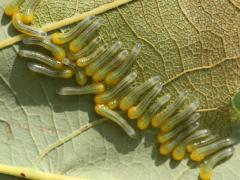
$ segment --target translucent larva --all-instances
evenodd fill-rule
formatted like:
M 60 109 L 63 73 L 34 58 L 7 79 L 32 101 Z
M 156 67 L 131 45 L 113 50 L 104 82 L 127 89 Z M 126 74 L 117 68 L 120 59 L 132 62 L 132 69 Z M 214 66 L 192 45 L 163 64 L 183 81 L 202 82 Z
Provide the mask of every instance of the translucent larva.
M 105 64 L 120 50 L 122 43 L 119 41 L 117 42 L 113 45 L 98 58 L 97 59 L 97 60 L 90 64 L 86 67 L 85 72 L 88 76 L 91 76 L 97 71 Z
M 62 95 L 77 95 L 94 94 L 98 94 L 104 92 L 105 88 L 103 84 L 101 83 L 96 83 L 92 84 L 80 87 L 64 87 L 57 91 L 57 94 Z
M 92 77 L 94 81 L 98 82 L 104 80 L 107 74 L 108 73 L 113 70 L 113 69 L 117 67 L 126 59 L 128 55 L 128 51 L 126 50 L 124 50 L 118 54 L 115 58 L 105 65 L 95 73 L 94 73 L 93 77 Z
M 128 94 L 132 89 L 132 87 L 129 87 L 123 90 L 124 91 L 119 92 L 118 97 L 116 97 L 112 100 L 107 103 L 107 104 L 110 109 L 114 109 L 118 107 L 120 98 Z
M 142 130 L 147 128 L 149 125 L 152 118 L 154 114 L 162 108 L 162 106 L 166 104 L 170 99 L 170 95 L 168 94 L 164 96 L 161 96 L 163 97 L 157 99 L 155 103 L 152 104 L 149 108 L 137 121 L 137 127 Z
M 19 6 L 26 0 L 12 0 L 11 2 L 6 5 L 5 10 L 5 14 L 9 16 L 12 16 L 18 13 L 19 9 Z
M 105 53 L 108 48 L 108 45 L 104 44 L 104 45 L 96 49 L 94 52 L 87 56 L 79 58 L 76 63 L 78 67 L 84 67 L 94 62 L 95 61 Z
M 103 20 L 101 19 L 99 19 L 95 21 L 80 34 L 77 38 L 72 41 L 71 42 L 69 45 L 69 50 L 74 53 L 75 53 L 82 49 L 85 44 L 86 46 L 86 42 L 90 39 L 95 35 L 97 30 L 100 28 L 103 23 Z
M 154 116 L 152 120 L 152 125 L 153 127 L 157 127 L 161 125 L 164 121 L 177 111 L 183 104 L 188 94 L 188 91 L 183 91 L 185 92 L 181 92 L 177 99 L 171 104 L 170 105 L 165 108 L 167 109 L 165 109 Z
M 62 61 L 63 63 L 64 64 L 70 67 L 73 71 L 74 72 L 76 81 L 78 85 L 82 86 L 86 84 L 88 79 L 83 70 L 76 66 L 76 64 L 70 61 L 66 58 Z
M 211 154 L 212 154 L 221 149 L 232 145 L 235 143 L 232 139 L 228 138 L 224 139 L 222 139 L 212 143 L 206 146 L 204 146 L 194 150 L 190 155 L 190 158 L 194 161 L 201 161 L 206 157 Z
M 32 59 L 38 61 L 54 68 L 59 69 L 63 68 L 63 66 L 64 66 L 62 62 L 58 61 L 57 61 L 54 59 L 48 56 L 41 53 L 32 51 L 24 50 L 20 50 L 18 53 L 19 55 L 23 57 Z
M 159 150 L 160 154 L 165 155 L 166 155 L 172 152 L 173 149 L 183 140 L 192 133 L 199 127 L 199 123 L 197 122 L 193 124 L 192 124 L 185 130 L 178 134 L 178 136 L 174 139 L 173 139 L 169 142 L 162 144 L 160 146 Z
M 97 47 L 100 43 L 101 42 L 101 38 L 98 36 L 92 40 L 80 51 L 76 53 L 68 53 L 68 55 L 67 55 L 70 60 L 73 61 L 77 60 L 78 59 L 89 55 L 94 52 L 95 49 L 97 49 Z
M 186 148 L 189 153 L 190 151 L 190 153 L 199 148 L 207 145 L 215 141 L 217 141 L 217 140 L 219 137 L 215 135 L 210 135 L 209 137 L 202 139 L 204 140 L 188 143 L 190 144 L 187 144 Z
M 127 121 L 116 112 L 110 109 L 105 105 L 101 104 L 102 105 L 96 105 L 95 108 L 95 112 L 100 115 L 111 120 L 119 125 L 130 137 L 135 138 L 136 138 L 136 133 L 133 128 L 129 125 Z
M 199 101 L 195 101 L 193 102 L 183 110 L 179 112 L 173 116 L 169 118 L 168 119 L 168 120 L 161 125 L 161 129 L 163 132 L 167 132 L 174 128 L 176 126 L 183 121 L 189 116 L 197 109 L 199 105 Z
M 34 14 L 33 16 L 33 14 L 34 10 L 40 2 L 42 0 L 33 0 L 29 2 L 28 2 L 27 6 L 24 12 L 22 17 L 23 23 L 28 24 L 30 24 L 32 22 Z
M 120 81 L 126 74 L 129 70 L 137 58 L 138 54 L 139 55 L 141 48 L 141 44 L 136 44 L 132 50 L 129 56 L 125 62 L 118 68 L 112 72 L 108 73 L 106 77 L 105 82 L 110 85 L 113 85 Z
M 54 33 L 51 35 L 51 39 L 53 43 L 58 44 L 63 44 L 67 43 L 75 38 L 80 34 L 92 23 L 95 18 L 96 17 L 91 16 L 84 19 L 84 20 L 80 22 L 75 26 L 67 32 L 65 33 Z
M 37 73 L 52 77 L 58 78 L 62 78 L 66 79 L 71 78 L 73 73 L 72 70 L 68 69 L 58 70 L 53 69 L 47 66 L 35 63 L 27 63 L 28 68 L 32 71 Z
M 128 115 L 129 119 L 136 119 L 140 117 L 144 114 L 150 104 L 159 94 L 162 89 L 162 85 L 163 84 L 159 83 L 157 84 L 147 93 L 145 97 L 143 97 L 141 101 L 135 106 L 131 107 L 128 111 Z
M 18 13 L 17 14 L 13 16 L 12 23 L 13 25 L 16 29 L 24 34 L 28 34 L 27 35 L 41 38 L 45 38 L 47 35 L 47 33 L 38 28 L 23 24 L 22 19 L 22 14 Z
M 157 137 L 159 143 L 165 143 L 169 141 L 175 137 L 181 132 L 185 130 L 186 128 L 192 124 L 195 124 L 198 120 L 200 117 L 200 113 L 194 113 L 194 114 L 190 116 L 188 120 L 187 120 L 182 124 L 178 126 L 174 129 L 169 132 L 165 133 L 165 132 L 160 131 Z
M 225 159 L 229 158 L 233 155 L 234 151 L 234 148 L 232 147 L 221 150 L 221 151 L 218 152 L 212 156 L 211 156 L 209 160 L 205 162 L 200 165 L 200 170 L 199 175 L 202 180 L 210 180 L 213 175 L 213 168 L 221 161 Z
M 129 109 L 137 103 L 142 94 L 143 94 L 148 90 L 153 87 L 153 86 L 159 82 L 160 78 L 159 76 L 156 76 L 152 77 L 140 85 L 136 87 L 131 91 L 130 91 L 128 95 L 125 96 L 120 100 L 119 105 L 120 109 L 124 111 Z
M 131 73 L 120 81 L 117 85 L 105 92 L 96 96 L 95 96 L 94 100 L 96 104 L 103 104 L 107 103 L 115 98 L 117 98 L 119 96 L 120 92 L 127 88 L 133 83 L 137 76 L 137 73 L 133 72 Z
M 174 160 L 181 160 L 185 157 L 186 151 L 186 145 L 191 142 L 194 141 L 198 140 L 202 138 L 204 138 L 210 135 L 210 134 L 209 130 L 203 129 L 204 130 L 199 130 L 197 131 L 193 134 L 188 137 L 184 140 L 176 147 L 174 149 L 172 153 L 172 156 Z
M 43 39 L 32 37 L 27 38 L 23 39 L 23 43 L 25 44 L 32 45 L 37 45 L 42 47 L 50 51 L 53 55 L 56 60 L 61 61 L 65 58 L 65 53 L 64 49 L 59 46 L 56 45 L 52 43 L 48 40 L 47 39 Z

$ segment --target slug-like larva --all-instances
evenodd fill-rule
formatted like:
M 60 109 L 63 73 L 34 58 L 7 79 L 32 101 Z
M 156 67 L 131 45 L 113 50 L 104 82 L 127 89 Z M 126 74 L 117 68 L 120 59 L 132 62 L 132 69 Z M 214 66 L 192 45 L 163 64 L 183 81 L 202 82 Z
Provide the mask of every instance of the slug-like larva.
M 5 14 L 8 16 L 12 16 L 18 13 L 19 10 L 19 6 L 26 0 L 12 0 L 11 2 L 6 5 L 5 10 Z
M 104 80 L 107 74 L 108 73 L 120 65 L 125 60 L 128 55 L 128 51 L 126 50 L 124 50 L 118 54 L 115 58 L 105 65 L 95 73 L 94 73 L 92 78 L 93 78 L 94 81 L 98 82 Z
M 192 124 L 188 127 L 184 131 L 180 132 L 176 138 L 171 140 L 171 141 L 160 145 L 159 151 L 161 153 L 159 154 L 166 155 L 172 152 L 173 149 L 182 141 L 188 136 L 195 131 L 199 127 L 199 123 L 197 122 L 193 124 Z
M 83 70 L 76 66 L 76 64 L 70 61 L 66 58 L 61 62 L 64 64 L 70 67 L 73 71 L 75 75 L 75 77 L 77 84 L 81 86 L 86 84 L 88 79 L 84 72 L 83 71 Z
M 128 94 L 132 89 L 131 85 L 130 87 L 124 89 L 123 91 L 119 92 L 118 97 L 116 97 L 112 100 L 107 103 L 107 105 L 110 109 L 114 109 L 118 107 L 119 103 L 119 100 L 124 96 Z
M 199 130 L 197 131 L 193 134 L 188 137 L 180 143 L 179 143 L 177 147 L 175 147 L 172 153 L 172 156 L 174 160 L 181 160 L 185 157 L 186 151 L 186 145 L 191 142 L 198 140 L 202 138 L 208 137 L 210 134 L 209 130 L 203 129 L 204 130 Z
M 200 113 L 195 113 L 189 117 L 189 119 L 184 122 L 180 125 L 174 129 L 166 133 L 161 131 L 161 129 L 157 137 L 159 143 L 165 143 L 169 141 L 175 137 L 181 132 L 183 131 L 192 124 L 195 124 L 198 120 L 200 117 Z
M 215 135 L 210 135 L 209 137 L 202 139 L 204 140 L 188 143 L 190 144 L 187 144 L 186 148 L 189 153 L 190 151 L 190 153 L 199 148 L 207 145 L 215 141 L 218 141 L 216 140 L 220 138 L 219 137 Z
M 123 44 L 119 41 L 118 41 L 113 45 L 111 46 L 113 47 L 111 47 L 98 58 L 92 63 L 87 66 L 85 70 L 85 73 L 89 76 L 91 76 L 97 71 L 113 57 L 120 49 L 122 45 Z
M 221 150 L 209 158 L 209 160 L 205 162 L 200 165 L 200 170 L 199 175 L 202 180 L 210 180 L 213 175 L 213 168 L 221 161 L 225 159 L 229 158 L 233 155 L 234 151 L 234 148 L 232 147 Z
M 67 43 L 75 38 L 80 34 L 92 23 L 95 18 L 94 16 L 91 16 L 84 19 L 84 20 L 79 23 L 67 32 L 65 33 L 59 33 L 61 32 L 54 33 L 51 35 L 51 39 L 53 43 L 58 44 L 58 45 Z
M 170 105 L 165 108 L 167 109 L 165 109 L 154 116 L 152 120 L 152 126 L 154 127 L 158 127 L 167 119 L 179 109 L 183 104 L 188 94 L 188 91 L 183 91 L 185 92 L 181 92 L 177 99 L 171 104 Z
M 98 29 L 102 26 L 103 22 L 103 20 L 101 19 L 99 19 L 95 21 L 88 27 L 75 39 L 69 44 L 69 50 L 74 53 L 78 52 L 79 50 L 83 48 L 84 45 L 86 45 L 86 42 L 93 37 Z
M 211 154 L 214 153 L 219 150 L 226 147 L 231 146 L 235 143 L 232 139 L 228 138 L 224 139 L 222 139 L 212 143 L 206 146 L 201 147 L 195 150 L 190 154 L 190 158 L 194 161 L 201 161 L 206 157 Z
M 60 88 L 57 92 L 57 94 L 62 95 L 79 95 L 92 94 L 96 94 L 103 93 L 105 90 L 105 88 L 103 84 L 101 83 L 95 83 L 81 87 L 66 87 Z
M 163 132 L 167 132 L 174 128 L 176 126 L 183 121 L 189 116 L 197 109 L 199 105 L 199 101 L 195 101 L 193 102 L 187 107 L 183 110 L 179 112 L 173 116 L 167 119 L 167 121 L 163 123 L 160 127 Z
M 59 46 L 56 45 L 50 42 L 49 40 L 45 39 L 38 38 L 34 37 L 31 37 L 23 39 L 23 43 L 25 44 L 32 45 L 38 45 L 50 51 L 53 55 L 56 60 L 61 61 L 65 58 L 65 53 L 64 49 Z
M 133 72 L 132 72 L 124 78 L 114 87 L 113 87 L 107 91 L 94 97 L 94 100 L 96 104 L 103 104 L 107 103 L 115 98 L 116 98 L 121 94 L 120 92 L 124 90 L 124 89 L 128 87 L 133 83 L 137 76 L 137 73 Z
M 66 79 L 71 78 L 73 73 L 72 70 L 68 69 L 58 70 L 56 70 L 44 65 L 35 63 L 27 63 L 28 68 L 32 71 L 38 73 L 48 76 L 58 78 L 62 78 Z
M 95 108 L 96 113 L 115 122 L 116 123 L 121 127 L 123 128 L 123 129 L 130 137 L 135 138 L 136 138 L 136 134 L 133 128 L 129 125 L 127 121 L 123 118 L 116 112 L 110 109 L 105 105 L 101 104 L 102 105 L 96 105 Z
M 170 100 L 170 95 L 168 94 L 166 95 L 165 95 L 157 99 L 149 108 L 137 121 L 137 127 L 142 130 L 147 128 L 149 125 L 154 114 L 160 110 L 163 106 L 164 105 Z
M 27 35 L 41 38 L 45 38 L 47 35 L 47 33 L 38 28 L 33 27 L 28 25 L 23 24 L 22 19 L 22 14 L 18 13 L 14 15 L 12 21 L 13 26 L 19 31 L 23 33 L 23 34 L 27 34 Z
M 94 52 L 94 50 L 98 48 L 96 47 L 100 44 L 101 40 L 100 36 L 98 36 L 92 40 L 80 51 L 76 53 L 68 53 L 67 56 L 71 61 L 74 61 L 78 59 L 89 55 L 93 52 Z
M 163 84 L 159 83 L 155 85 L 155 87 L 148 92 L 144 98 L 143 96 L 143 99 L 135 106 L 131 107 L 128 111 L 128 115 L 129 119 L 136 119 L 140 117 L 144 114 L 150 104 L 159 94 L 162 89 L 162 85 Z
M 120 99 L 119 105 L 120 109 L 124 111 L 129 109 L 137 103 L 142 94 L 143 94 L 148 90 L 153 87 L 153 86 L 159 82 L 160 78 L 159 76 L 156 76 L 152 77 L 140 85 L 136 87 L 131 91 L 130 91 L 128 95 L 127 95 Z
M 107 46 L 109 45 L 104 44 L 104 45 L 98 48 L 92 53 L 89 55 L 85 57 L 82 57 L 77 60 L 76 65 L 79 67 L 84 67 L 94 62 L 95 61 L 104 54 L 109 47 Z
M 27 6 L 22 16 L 22 19 L 23 23 L 28 24 L 30 24 L 32 21 L 34 16 L 33 14 L 34 10 L 38 4 L 39 4 L 41 0 L 33 0 L 29 2 L 28 2 Z
M 54 68 L 59 69 L 63 68 L 63 66 L 64 66 L 62 62 L 58 61 L 57 61 L 54 59 L 44 54 L 37 52 L 26 50 L 20 50 L 18 53 L 19 55 L 23 57 L 28 58 L 35 60 L 36 60 L 50 66 Z
M 110 85 L 113 85 L 120 81 L 126 74 L 137 58 L 141 50 L 141 44 L 136 44 L 132 50 L 129 56 L 125 62 L 118 68 L 112 72 L 110 72 L 107 76 L 105 80 L 106 83 Z

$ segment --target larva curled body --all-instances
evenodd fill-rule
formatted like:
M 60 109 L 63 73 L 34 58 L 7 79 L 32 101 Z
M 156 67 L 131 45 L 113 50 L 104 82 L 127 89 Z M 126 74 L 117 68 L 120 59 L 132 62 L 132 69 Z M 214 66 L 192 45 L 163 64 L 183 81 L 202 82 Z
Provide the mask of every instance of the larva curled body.
M 75 53 L 82 49 L 89 39 L 93 39 L 92 38 L 96 33 L 97 30 L 102 26 L 103 22 L 103 20 L 101 19 L 99 19 L 95 21 L 80 34 L 77 38 L 72 41 L 71 42 L 69 45 L 69 50 L 74 53 Z
M 41 1 L 42 0 L 33 0 L 29 2 L 28 2 L 27 6 L 23 14 L 22 19 L 23 23 L 28 24 L 32 23 L 33 18 L 34 16 L 33 11 L 34 13 L 34 10 Z
M 122 128 L 130 137 L 135 138 L 136 138 L 136 133 L 133 128 L 129 125 L 127 121 L 123 118 L 116 112 L 110 109 L 105 105 L 101 104 L 103 105 L 96 105 L 95 108 L 96 113 L 115 122 L 116 123 L 120 126 L 122 127 Z
M 58 61 L 57 61 L 54 59 L 44 54 L 37 52 L 26 50 L 20 50 L 18 53 L 19 55 L 23 57 L 32 59 L 38 61 L 54 68 L 59 69 L 63 68 L 63 66 L 64 66 L 62 62 Z
M 113 87 L 107 91 L 94 97 L 94 100 L 96 104 L 103 104 L 107 103 L 117 97 L 120 96 L 121 92 L 122 91 L 126 88 L 127 88 L 133 83 L 137 76 L 138 75 L 134 72 L 132 72 L 124 78 L 114 87 Z
M 27 63 L 28 68 L 32 71 L 37 73 L 45 75 L 50 77 L 61 78 L 67 79 L 72 77 L 73 72 L 71 72 L 73 71 L 69 69 L 57 70 L 53 69 L 47 66 L 35 63 Z
M 56 60 L 61 61 L 65 58 L 65 50 L 59 46 L 56 45 L 52 43 L 47 39 L 43 39 L 34 37 L 31 37 L 23 39 L 23 43 L 29 45 L 37 45 L 42 47 L 50 51 L 53 55 Z
M 47 33 L 38 28 L 23 24 L 22 19 L 22 14 L 18 13 L 16 13 L 13 17 L 12 22 L 13 26 L 19 31 L 30 36 L 41 38 L 45 38 L 47 35 Z
M 11 0 L 11 1 L 9 4 L 8 2 L 4 10 L 6 15 L 9 16 L 13 16 L 18 13 L 19 9 L 19 6 L 26 0 Z
M 106 51 L 92 63 L 90 64 L 86 67 L 85 72 L 88 76 L 91 76 L 96 72 L 112 58 L 120 49 L 122 45 L 123 44 L 119 41 L 118 41 L 115 43 Z
M 152 77 L 140 85 L 136 87 L 120 100 L 119 105 L 120 109 L 124 111 L 129 109 L 138 102 L 141 95 L 143 94 L 152 87 L 159 82 L 160 78 L 159 76 L 156 76 Z
M 80 58 L 88 56 L 92 54 L 92 51 L 93 53 L 95 49 L 96 50 L 98 45 L 100 44 L 101 40 L 100 36 L 98 36 L 92 40 L 80 51 L 76 53 L 68 53 L 67 55 L 68 59 L 72 60 L 70 61 L 75 61 L 79 59 Z
M 84 20 L 80 22 L 75 26 L 67 32 L 63 33 L 54 33 L 51 35 L 51 39 L 53 43 L 58 44 L 63 44 L 67 43 L 75 38 L 80 34 L 92 23 L 95 18 L 94 16 L 91 16 L 84 19 Z
M 200 170 L 199 175 L 201 179 L 202 180 L 210 180 L 213 175 L 213 169 L 216 165 L 216 164 L 225 159 L 229 158 L 233 155 L 234 151 L 234 148 L 232 147 L 228 147 L 230 148 L 226 148 L 222 150 L 221 150 L 215 154 L 211 156 L 208 160 L 200 165 L 199 172 Z

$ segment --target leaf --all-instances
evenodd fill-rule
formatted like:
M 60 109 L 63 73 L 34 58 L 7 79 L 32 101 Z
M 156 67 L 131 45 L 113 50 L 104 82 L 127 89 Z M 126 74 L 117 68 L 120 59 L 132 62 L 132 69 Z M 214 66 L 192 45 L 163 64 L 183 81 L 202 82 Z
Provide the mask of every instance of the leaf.
M 52 79 L 29 72 L 26 67 L 23 60 L 16 55 L 17 45 L 0 51 L 0 65 L 1 69 L 0 78 L 0 127 L 1 131 L 0 142 L 0 162 L 7 165 L 33 167 L 43 171 L 72 176 L 77 176 L 88 179 L 110 180 L 119 179 L 179 179 L 197 179 L 198 169 L 189 167 L 186 160 L 180 163 L 176 163 L 169 158 L 160 156 L 157 150 L 156 137 L 156 131 L 151 128 L 142 132 L 138 131 L 139 137 L 136 141 L 129 139 L 121 129 L 111 122 L 105 122 L 76 137 L 60 146 L 55 148 L 42 159 L 39 164 L 34 164 L 41 153 L 53 144 L 77 130 L 88 122 L 93 122 L 98 119 L 93 110 L 92 97 L 60 97 L 55 94 L 56 88 L 74 83 L 68 81 Z M 187 88 L 192 91 L 192 98 L 198 98 L 201 102 L 200 112 L 203 116 L 201 123 L 203 127 L 210 128 L 214 132 L 223 136 L 230 135 L 230 121 L 229 110 L 231 97 L 240 86 L 240 76 L 239 19 L 239 3 L 235 0 L 210 1 L 176 0 L 169 1 L 161 0 L 136 0 L 131 3 L 101 15 L 106 21 L 100 33 L 106 43 L 119 38 L 127 48 L 131 48 L 137 41 L 143 44 L 143 50 L 134 68 L 138 73 L 139 77 L 138 81 L 142 81 L 153 75 L 160 74 L 164 84 L 163 93 L 169 93 L 174 96 L 179 92 Z M 100 5 L 112 1 L 81 1 L 43 1 L 36 10 L 35 25 L 41 26 L 52 21 L 57 21 L 70 16 L 90 10 Z M 240 151 L 238 145 L 233 158 L 217 167 L 213 179 L 239 179 L 237 168 L 240 164 Z M 0 38 L 2 40 L 13 34 L 12 28 L 7 25 L 8 19 L 3 16 Z M 0 2 L 2 8 L 6 2 Z

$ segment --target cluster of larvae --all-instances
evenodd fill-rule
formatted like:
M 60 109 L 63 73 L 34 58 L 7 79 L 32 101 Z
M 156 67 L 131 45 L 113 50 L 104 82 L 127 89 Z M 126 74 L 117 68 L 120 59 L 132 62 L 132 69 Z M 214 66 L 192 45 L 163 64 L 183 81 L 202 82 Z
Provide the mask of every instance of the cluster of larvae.
M 234 141 L 229 138 L 222 139 L 215 135 L 206 129 L 199 129 L 199 122 L 200 114 L 196 111 L 200 102 L 196 100 L 186 105 L 185 101 L 189 94 L 188 90 L 181 92 L 178 97 L 170 102 L 171 95 L 167 94 L 159 97 L 162 87 L 159 76 L 155 76 L 138 85 L 134 83 L 138 73 L 130 71 L 137 58 L 141 49 L 141 45 L 137 43 L 130 51 L 122 48 L 122 42 L 116 41 L 109 45 L 103 43 L 97 32 L 103 23 L 102 19 L 94 17 L 89 17 L 85 19 L 68 31 L 64 33 L 54 33 L 50 35 L 40 29 L 34 27 L 29 25 L 33 18 L 33 10 L 39 2 L 38 0 L 32 1 L 28 4 L 22 15 L 18 10 L 22 0 L 9 3 L 5 9 L 6 15 L 13 16 L 12 20 L 13 26 L 19 31 L 27 35 L 23 42 L 24 44 L 39 46 L 50 51 L 51 57 L 42 53 L 28 50 L 20 50 L 19 55 L 31 60 L 26 64 L 31 71 L 52 77 L 68 79 L 75 76 L 77 86 L 71 87 L 64 87 L 56 91 L 61 96 L 69 95 L 79 95 L 94 94 L 95 108 L 96 113 L 116 123 L 132 138 L 136 137 L 136 132 L 128 122 L 121 114 L 126 112 L 129 120 L 136 120 L 138 129 L 143 130 L 147 128 L 151 125 L 159 130 L 157 137 L 159 144 L 159 151 L 161 155 L 166 155 L 171 154 L 173 159 L 178 161 L 184 159 L 188 151 L 191 160 L 201 162 L 200 169 L 200 179 L 211 179 L 213 167 L 220 161 L 232 156 Z

